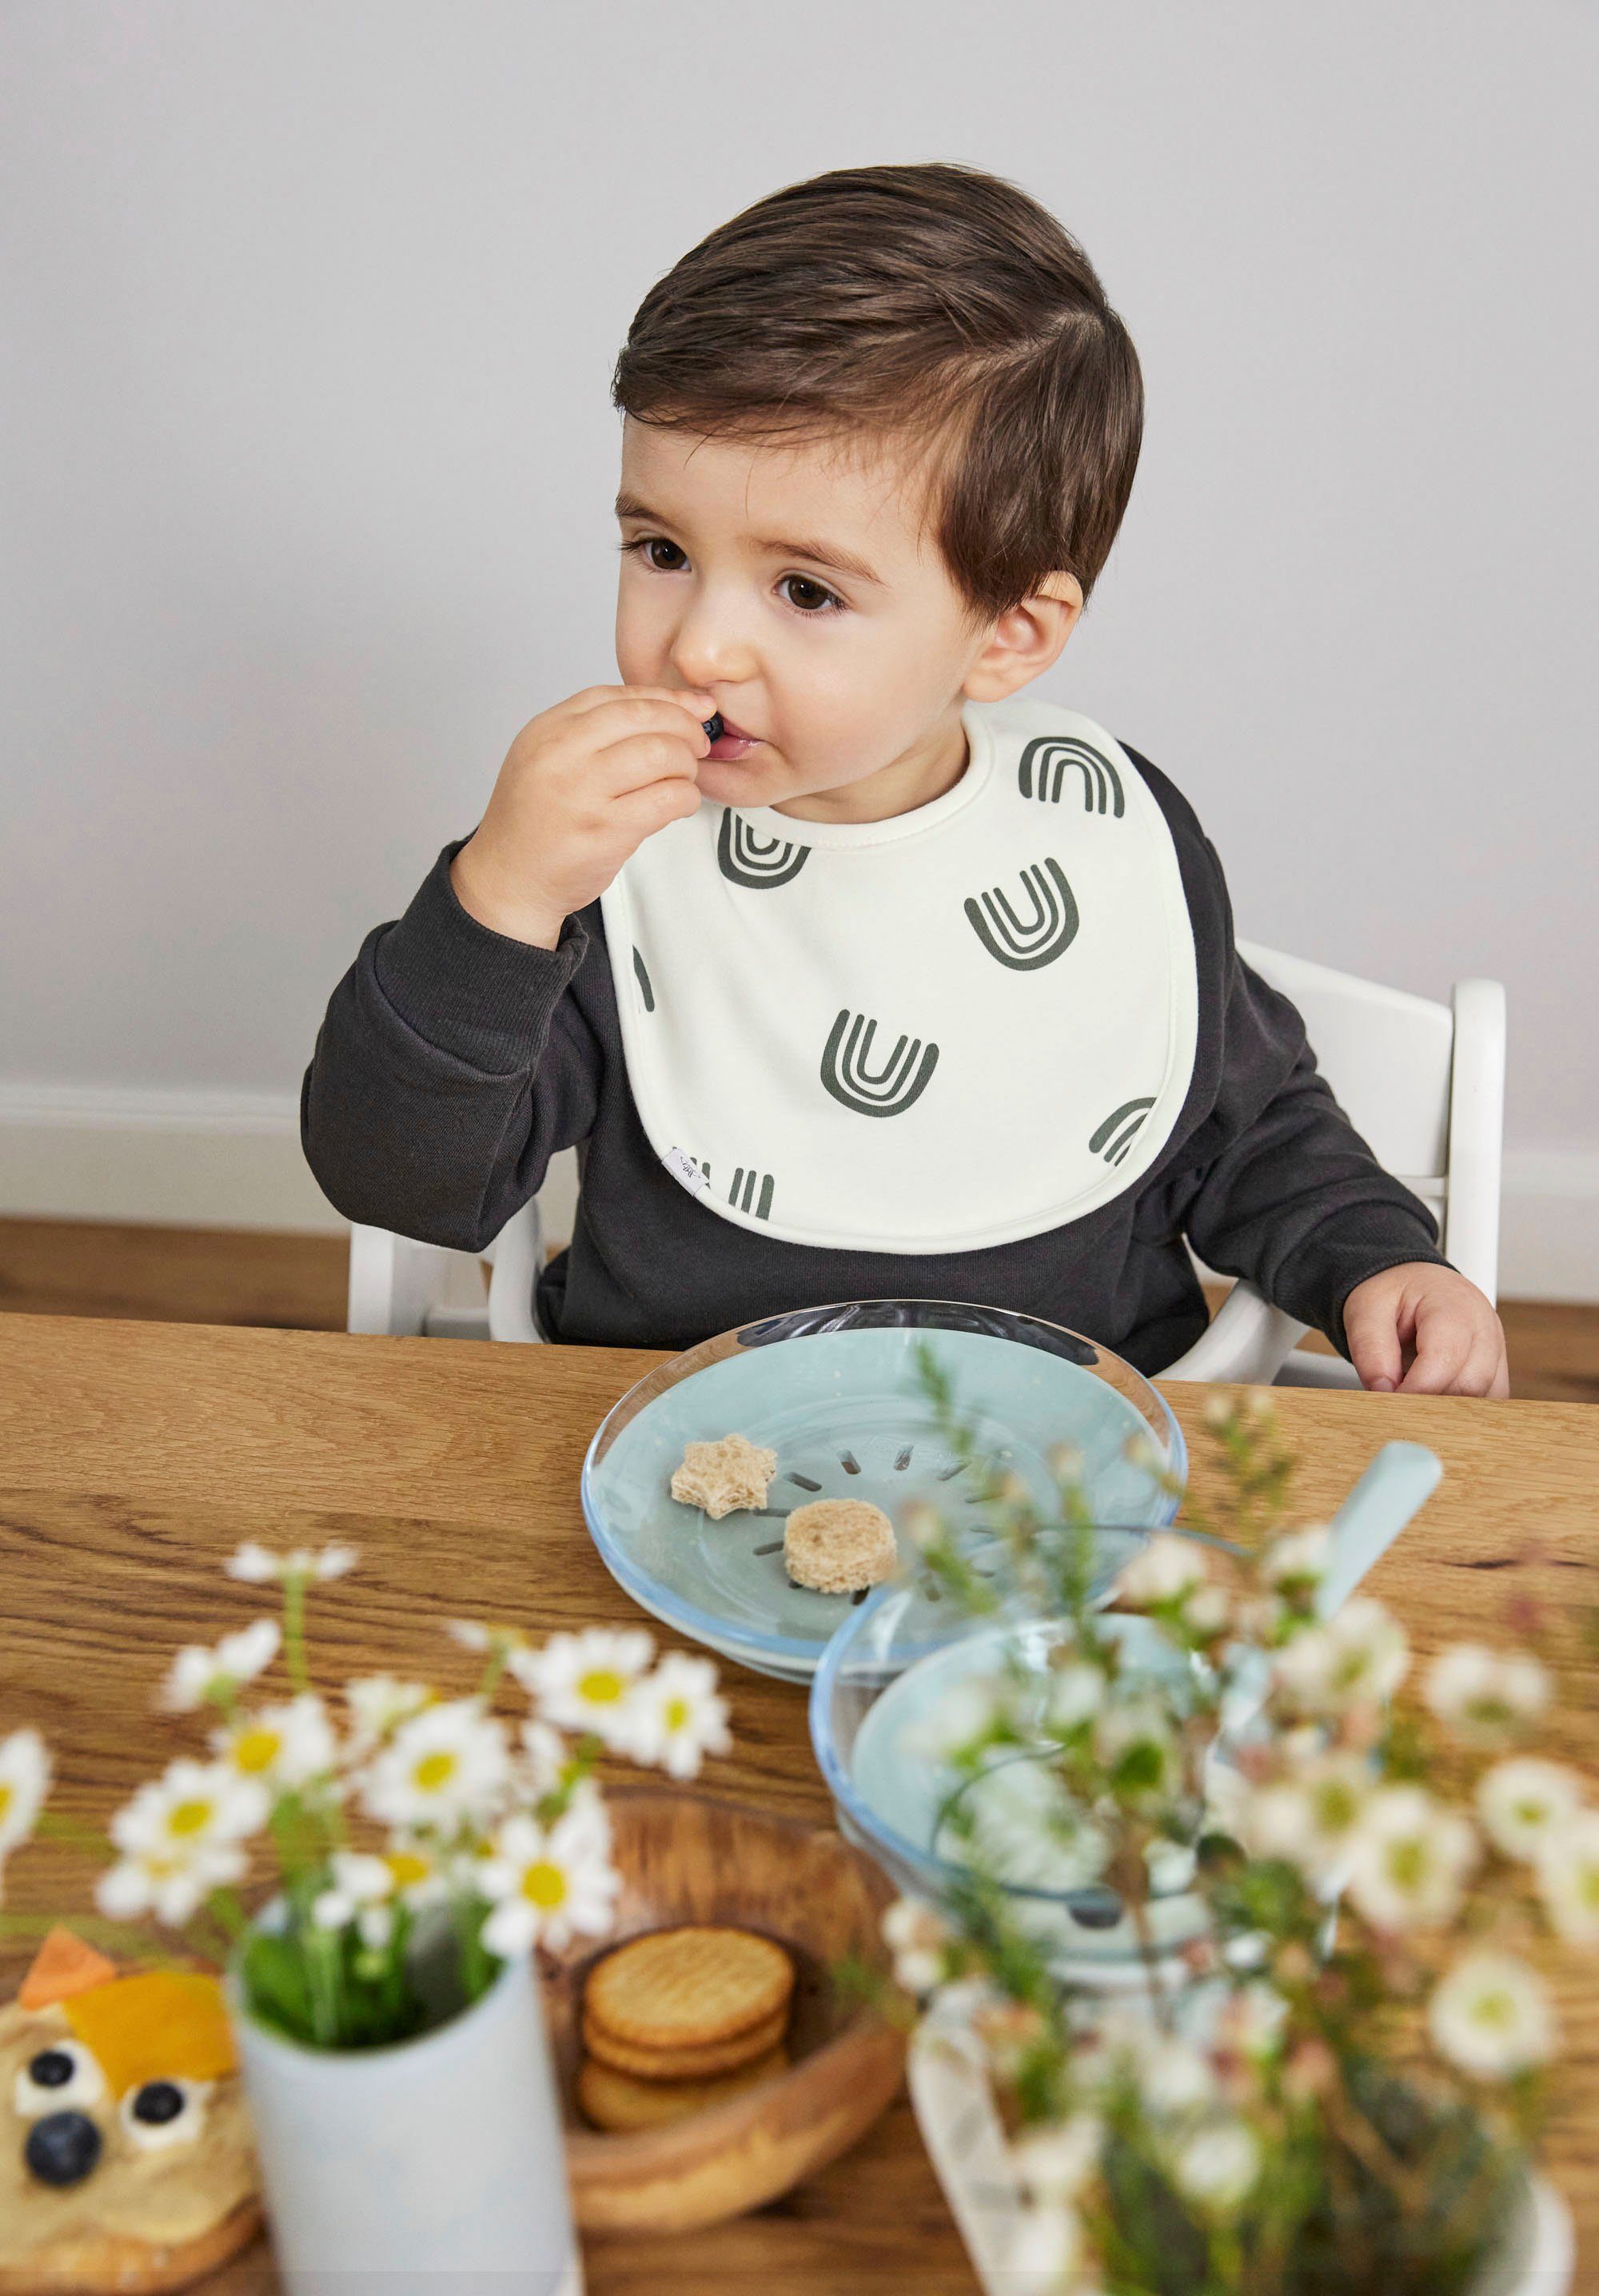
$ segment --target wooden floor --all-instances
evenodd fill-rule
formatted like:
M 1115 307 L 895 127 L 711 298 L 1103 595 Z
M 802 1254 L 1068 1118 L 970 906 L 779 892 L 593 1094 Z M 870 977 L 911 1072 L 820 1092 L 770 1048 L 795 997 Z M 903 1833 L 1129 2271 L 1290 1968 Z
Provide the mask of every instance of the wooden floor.
M 344 1328 L 348 1247 L 340 1236 L 0 1218 L 0 1311 L 332 1330 Z M 1514 1301 L 1500 1303 L 1510 1346 L 1513 1394 L 1523 1398 L 1599 1404 L 1599 1307 Z

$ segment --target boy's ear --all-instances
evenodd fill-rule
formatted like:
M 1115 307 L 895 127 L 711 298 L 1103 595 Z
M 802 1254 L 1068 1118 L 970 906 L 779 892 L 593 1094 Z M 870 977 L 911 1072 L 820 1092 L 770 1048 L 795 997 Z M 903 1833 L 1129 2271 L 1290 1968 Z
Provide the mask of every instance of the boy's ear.
M 974 701 L 998 701 L 1007 698 L 1050 668 L 1062 651 L 1082 611 L 1084 601 L 1078 578 L 1063 571 L 1049 574 L 1034 594 L 997 618 L 963 684 L 963 694 Z

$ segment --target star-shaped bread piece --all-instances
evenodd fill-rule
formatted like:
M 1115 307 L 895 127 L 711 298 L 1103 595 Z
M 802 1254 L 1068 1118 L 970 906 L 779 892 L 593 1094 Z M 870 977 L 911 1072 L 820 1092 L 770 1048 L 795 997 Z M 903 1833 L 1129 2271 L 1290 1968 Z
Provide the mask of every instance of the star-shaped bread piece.
M 670 1495 L 681 1503 L 700 1507 L 714 1520 L 736 1510 L 758 1508 L 765 1505 L 767 1487 L 776 1470 L 776 1452 L 752 1444 L 741 1433 L 731 1433 L 717 1441 L 687 1441 L 683 1464 L 672 1473 Z

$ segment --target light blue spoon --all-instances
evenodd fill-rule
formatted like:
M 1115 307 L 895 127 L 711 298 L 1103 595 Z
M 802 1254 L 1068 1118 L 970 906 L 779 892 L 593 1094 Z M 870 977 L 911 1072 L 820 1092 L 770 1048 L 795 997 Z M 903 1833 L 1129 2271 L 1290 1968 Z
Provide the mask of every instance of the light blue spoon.
M 1436 1488 L 1443 1473 L 1440 1459 L 1423 1446 L 1398 1440 L 1383 1446 L 1331 1520 L 1331 1562 L 1316 1595 L 1316 1614 L 1324 1620 L 1339 1610 L 1391 1546 Z M 1252 1651 L 1236 1669 L 1226 1703 L 1224 1733 L 1230 1735 L 1248 1725 L 1265 1700 L 1269 1682 L 1270 1662 L 1265 1652 Z
M 1442 1474 L 1441 1462 L 1429 1448 L 1414 1443 L 1393 1440 L 1382 1448 L 1332 1519 L 1332 1558 L 1317 1595 L 1317 1615 L 1327 1619 L 1343 1604 L 1398 1537 L 1438 1485 Z

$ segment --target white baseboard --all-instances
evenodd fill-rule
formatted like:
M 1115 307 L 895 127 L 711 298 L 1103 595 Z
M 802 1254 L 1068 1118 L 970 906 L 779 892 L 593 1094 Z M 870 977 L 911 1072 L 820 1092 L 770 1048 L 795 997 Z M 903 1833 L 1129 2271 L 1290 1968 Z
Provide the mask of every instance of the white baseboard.
M 300 1152 L 298 1101 L 291 1095 L 219 1091 L 27 1085 L 0 1081 L 0 1215 L 342 1234 L 348 1225 L 323 1196 Z M 1599 1150 L 1521 1148 L 1505 1153 L 1500 1288 L 1506 1297 L 1599 1303 Z M 575 1158 L 570 1150 L 555 1160 L 539 1199 L 552 1244 L 570 1239 L 576 1193 Z
M 298 1100 L 294 1095 L 181 1088 L 150 1089 L 0 1082 L 0 1216 L 73 1218 L 209 1227 L 346 1234 L 349 1224 L 326 1200 L 306 1163 L 300 1144 Z M 547 1242 L 556 1247 L 570 1240 L 577 1190 L 575 1155 L 569 1150 L 554 1160 L 540 1197 Z

